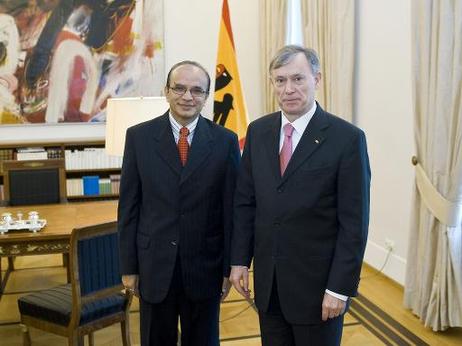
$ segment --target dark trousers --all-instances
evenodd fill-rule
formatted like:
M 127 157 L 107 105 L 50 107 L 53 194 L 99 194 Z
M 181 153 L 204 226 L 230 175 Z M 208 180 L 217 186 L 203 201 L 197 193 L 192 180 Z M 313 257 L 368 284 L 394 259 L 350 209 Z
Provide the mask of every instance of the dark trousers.
M 183 288 L 183 284 L 181 276 L 181 266 L 179 258 L 177 259 L 174 272 L 170 288 L 166 298 L 161 303 L 153 304 L 140 299 L 140 324 L 141 346 L 176 346 L 178 337 L 178 318 L 180 319 L 181 331 L 181 346 L 219 346 L 219 327 L 218 322 L 219 318 L 220 298 L 219 296 L 203 301 L 191 301 L 186 295 Z
M 343 315 L 333 319 L 329 319 L 325 322 L 319 324 L 301 325 L 290 324 L 284 317 L 280 307 L 279 298 L 277 287 L 276 278 L 274 278 L 268 311 L 266 312 L 259 312 L 260 327 L 261 331 L 262 346 L 335 346 L 340 345 L 342 335 L 343 323 Z

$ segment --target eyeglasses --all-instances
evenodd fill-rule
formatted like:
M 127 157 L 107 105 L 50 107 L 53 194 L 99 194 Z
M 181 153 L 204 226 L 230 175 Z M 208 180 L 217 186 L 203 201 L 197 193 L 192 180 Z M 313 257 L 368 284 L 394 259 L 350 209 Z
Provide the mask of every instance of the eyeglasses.
M 300 86 L 304 85 L 306 81 L 306 77 L 302 75 L 296 75 L 289 78 L 284 77 L 280 77 L 272 78 L 272 80 L 275 86 L 279 88 L 280 87 L 285 87 L 287 83 L 288 80 L 290 80 L 292 84 L 297 85 L 295 86 Z
M 195 98 L 200 98 L 205 97 L 208 93 L 208 92 L 199 87 L 193 87 L 189 89 L 188 88 L 182 85 L 176 85 L 172 87 L 170 86 L 168 87 L 171 91 L 178 95 L 182 96 L 189 90 L 190 94 Z

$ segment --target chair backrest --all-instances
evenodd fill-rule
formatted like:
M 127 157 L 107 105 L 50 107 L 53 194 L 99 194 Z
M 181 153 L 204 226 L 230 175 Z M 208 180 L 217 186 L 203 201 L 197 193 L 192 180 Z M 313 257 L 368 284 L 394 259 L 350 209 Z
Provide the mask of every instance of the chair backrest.
M 72 231 L 70 249 L 71 280 L 73 293 L 73 302 L 74 308 L 80 309 L 83 304 L 115 294 L 123 289 L 119 267 L 119 255 L 117 235 L 117 222 L 112 222 L 81 228 L 77 228 Z M 78 321 L 80 313 L 74 318 Z
M 7 205 L 21 205 L 59 203 L 66 200 L 65 183 L 64 160 L 35 160 L 33 161 L 4 161 L 3 166 L 5 185 L 5 200 Z

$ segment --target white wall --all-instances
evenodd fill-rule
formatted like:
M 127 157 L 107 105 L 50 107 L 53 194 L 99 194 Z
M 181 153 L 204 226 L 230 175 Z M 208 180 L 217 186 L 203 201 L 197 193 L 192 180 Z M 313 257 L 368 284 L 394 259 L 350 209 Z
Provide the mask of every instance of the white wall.
M 165 29 L 166 55 L 166 65 L 167 71 L 175 63 L 181 60 L 188 59 L 196 60 L 203 64 L 210 73 L 214 79 L 215 71 L 222 1 L 212 0 L 164 0 L 166 24 Z M 240 75 L 248 109 L 250 119 L 254 119 L 261 115 L 262 109 L 261 103 L 260 70 L 259 28 L 258 1 L 236 0 L 229 0 L 230 15 Z M 213 103 L 212 93 L 204 110 L 205 115 L 212 117 Z
M 165 50 L 166 72 L 175 63 L 185 59 L 196 60 L 205 66 L 214 80 L 217 51 L 219 23 L 221 18 L 221 1 L 215 0 L 164 0 L 165 38 Z M 259 40 L 258 1 L 236 0 L 229 0 L 231 19 L 241 79 L 246 99 L 250 119 L 256 119 L 262 112 L 259 73 L 260 69 Z M 63 139 L 80 140 L 104 139 L 105 126 L 100 124 L 81 124 L 75 125 L 59 124 L 57 125 L 31 125 L 30 127 L 0 126 L 0 144 L 7 143 L 47 141 L 58 141 Z M 204 110 L 204 115 L 212 118 L 213 102 L 213 94 L 211 94 Z
M 385 241 L 389 239 L 394 242 L 395 248 L 383 272 L 400 283 L 404 283 L 405 267 L 408 243 L 414 171 L 411 162 L 411 157 L 414 153 L 413 112 L 411 78 L 411 17 L 410 0 L 359 0 L 358 92 L 357 97 L 357 123 L 367 134 L 372 173 L 371 204 L 371 214 L 368 243 L 365 260 L 378 269 L 384 262 L 386 255 Z

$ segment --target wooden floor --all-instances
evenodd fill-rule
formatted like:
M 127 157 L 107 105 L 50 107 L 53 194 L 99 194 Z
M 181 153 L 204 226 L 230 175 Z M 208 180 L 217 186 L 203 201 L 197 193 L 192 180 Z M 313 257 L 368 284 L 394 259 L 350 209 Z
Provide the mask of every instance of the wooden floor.
M 423 327 L 420 321 L 410 312 L 402 307 L 403 288 L 365 265 L 363 271 L 359 297 L 353 300 L 350 310 L 346 316 L 342 345 L 462 345 L 462 328 L 451 329 L 443 333 L 435 333 Z M 21 340 L 17 302 L 18 297 L 31 291 L 50 287 L 66 283 L 66 274 L 60 256 L 38 256 L 17 258 L 15 263 L 16 269 L 10 276 L 4 295 L 0 299 L 0 346 L 14 346 L 23 344 Z M 221 345 L 234 346 L 248 346 L 261 345 L 257 314 L 254 307 L 244 300 L 233 290 L 221 309 L 220 335 Z M 114 326 L 95 333 L 95 345 L 122 345 L 120 338 L 120 327 Z M 32 345 L 41 346 L 66 345 L 66 339 L 37 330 L 31 329 Z M 139 323 L 138 302 L 134 301 L 131 310 L 131 340 L 134 345 L 139 345 Z M 6 259 L 2 259 L 2 269 L 6 268 Z

